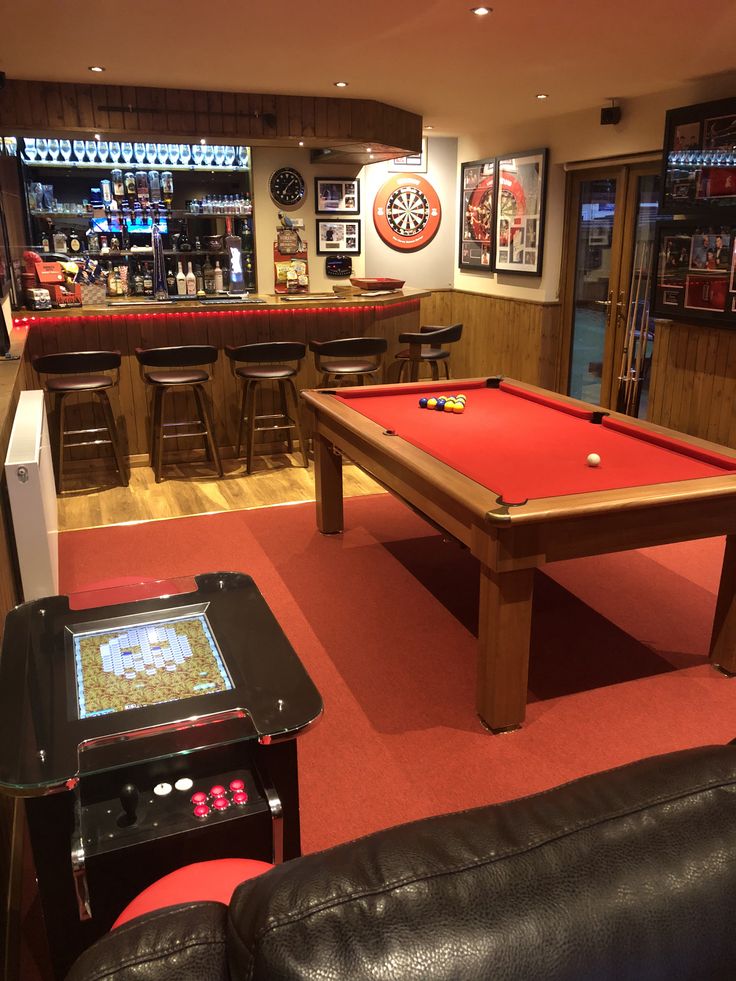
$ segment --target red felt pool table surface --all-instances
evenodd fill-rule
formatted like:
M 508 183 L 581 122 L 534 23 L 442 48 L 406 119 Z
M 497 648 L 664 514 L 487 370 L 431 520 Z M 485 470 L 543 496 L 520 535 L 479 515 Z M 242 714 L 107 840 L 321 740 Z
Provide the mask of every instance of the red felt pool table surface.
M 497 494 L 509 505 L 535 499 L 724 475 L 736 471 L 736 460 L 668 437 L 656 436 L 604 415 L 599 423 L 592 423 L 595 412 L 500 381 L 499 387 L 488 387 L 484 380 L 467 383 L 429 383 L 425 390 L 406 391 L 405 386 L 383 387 L 380 395 L 372 394 L 370 388 L 350 390 L 336 395 L 336 399 Z M 458 395 L 462 391 L 468 398 L 463 415 L 418 408 L 419 397 Z M 601 457 L 600 467 L 590 467 L 586 459 L 593 452 Z

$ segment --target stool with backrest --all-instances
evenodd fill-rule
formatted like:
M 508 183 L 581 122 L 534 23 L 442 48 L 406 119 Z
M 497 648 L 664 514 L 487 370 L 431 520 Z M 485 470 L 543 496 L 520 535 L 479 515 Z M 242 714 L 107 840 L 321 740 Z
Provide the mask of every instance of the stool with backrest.
M 213 345 L 184 345 L 179 346 L 150 348 L 136 348 L 136 356 L 139 362 L 143 379 L 152 392 L 150 443 L 150 459 L 157 483 L 162 480 L 164 442 L 168 439 L 203 438 L 207 456 L 221 477 L 223 472 L 205 387 L 211 379 L 210 371 L 204 366 L 214 365 L 219 353 Z M 165 396 L 170 392 L 190 390 L 194 398 L 197 411 L 197 419 L 165 421 Z M 185 432 L 177 431 L 186 426 L 191 426 L 194 421 L 197 427 Z M 175 430 L 167 434 L 166 429 Z
M 249 475 L 252 471 L 256 433 L 285 431 L 289 453 L 293 452 L 292 430 L 296 431 L 304 467 L 308 467 L 307 448 L 300 422 L 297 390 L 294 381 L 306 352 L 306 345 L 299 342 L 277 341 L 234 346 L 228 345 L 225 349 L 234 377 L 242 383 L 236 456 L 240 457 L 244 427 L 246 431 L 245 451 L 245 469 Z M 279 392 L 279 412 L 257 412 L 258 395 L 264 383 L 276 384 Z
M 381 373 L 383 361 L 383 356 L 387 349 L 387 342 L 384 338 L 374 337 L 357 337 L 351 338 L 309 342 L 309 348 L 314 354 L 316 370 L 321 374 L 320 387 L 327 387 L 333 384 L 363 384 Z
M 407 349 L 399 351 L 390 367 L 389 372 L 396 371 L 396 381 L 404 381 L 404 372 L 408 370 L 408 381 L 417 381 L 419 377 L 419 369 L 422 364 L 430 365 L 432 380 L 439 380 L 439 363 L 444 365 L 446 379 L 450 378 L 449 362 L 450 352 L 441 345 L 458 342 L 462 336 L 463 325 L 460 323 L 449 326 L 422 326 L 419 332 L 401 333 L 398 339 L 400 343 L 410 345 Z
M 61 493 L 63 489 L 64 458 L 66 448 L 107 444 L 111 445 L 118 473 L 123 486 L 128 486 L 128 477 L 120 449 L 115 419 L 107 392 L 118 384 L 121 356 L 118 350 L 61 353 L 33 356 L 32 361 L 33 368 L 41 377 L 44 390 L 54 397 L 57 418 L 56 473 L 57 492 Z M 65 426 L 66 413 L 65 402 L 67 396 L 92 394 L 99 400 L 105 425 L 67 430 Z M 91 438 L 67 441 L 68 436 Z M 100 438 L 100 434 L 106 432 L 108 438 Z

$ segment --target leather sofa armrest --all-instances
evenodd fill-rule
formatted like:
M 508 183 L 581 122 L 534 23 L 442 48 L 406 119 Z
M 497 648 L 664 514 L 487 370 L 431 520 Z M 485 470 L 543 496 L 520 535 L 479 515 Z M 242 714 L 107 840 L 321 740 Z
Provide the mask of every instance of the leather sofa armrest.
M 107 934 L 78 958 L 67 977 L 67 981 L 181 981 L 186 978 L 205 978 L 209 981 L 227 981 L 230 977 L 227 964 L 226 943 L 226 905 L 214 902 L 200 902 L 167 907 L 137 918 Z

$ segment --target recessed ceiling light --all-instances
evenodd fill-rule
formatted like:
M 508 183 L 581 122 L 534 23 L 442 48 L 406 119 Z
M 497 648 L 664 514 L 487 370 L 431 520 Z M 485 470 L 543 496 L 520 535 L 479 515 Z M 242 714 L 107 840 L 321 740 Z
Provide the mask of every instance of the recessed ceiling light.
M 488 7 L 484 6 L 478 6 L 480 7 L 470 8 L 471 12 L 478 16 L 485 16 L 491 13 L 493 8 Z
M 547 99 L 548 95 L 544 93 L 540 93 L 536 95 L 537 100 L 538 100 L 542 101 Z
M 301 139 L 298 143 L 299 146 L 302 147 L 304 146 L 304 141 L 302 140 Z
M 96 65 L 94 66 L 90 66 L 89 65 L 88 70 L 92 72 L 99 73 L 103 72 L 106 70 L 104 66 L 100 66 Z
M 434 128 L 434 126 L 430 124 L 425 124 L 424 127 L 424 129 L 429 130 L 433 130 Z
M 334 82 L 335 87 L 343 88 L 348 86 L 348 83 L 345 81 L 338 81 Z
M 101 136 L 99 133 L 95 133 L 94 135 L 94 139 L 97 141 L 99 141 L 101 140 Z
M 204 146 L 205 144 L 206 146 L 206 140 L 205 138 L 201 138 L 200 140 L 200 144 Z

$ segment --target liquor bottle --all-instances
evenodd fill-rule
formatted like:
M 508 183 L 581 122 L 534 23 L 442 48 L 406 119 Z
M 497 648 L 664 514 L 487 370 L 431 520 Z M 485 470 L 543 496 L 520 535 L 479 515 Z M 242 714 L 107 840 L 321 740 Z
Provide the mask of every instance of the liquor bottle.
M 196 278 L 192 268 L 192 262 L 188 261 L 188 270 L 186 276 L 186 294 L 189 296 L 196 296 Z
M 72 229 L 69 238 L 69 249 L 72 254 L 77 254 L 81 252 L 82 246 L 78 233 L 76 229 Z
M 125 295 L 125 285 L 123 281 L 119 267 L 115 267 L 114 277 L 115 295 L 121 296 Z
M 110 252 L 120 252 L 120 241 L 117 235 L 113 235 L 110 240 Z
M 253 238 L 250 218 L 244 218 L 242 222 L 241 233 L 241 237 L 244 251 L 251 251 L 253 246 Z
M 158 171 L 150 171 L 148 175 L 148 179 L 150 191 L 150 198 L 153 203 L 161 201 L 161 194 L 160 177 Z
M 188 238 L 186 223 L 182 221 L 177 247 L 179 251 L 187 252 L 191 252 L 192 248 L 191 243 Z
M 162 172 L 161 177 L 161 193 L 166 207 L 170 209 L 172 204 L 174 185 L 172 172 Z
M 203 277 L 202 268 L 200 264 L 196 264 L 194 270 L 195 275 L 196 291 L 197 295 L 204 293 L 204 281 Z
M 133 295 L 138 296 L 144 295 L 144 279 L 140 269 L 140 265 L 136 265 L 136 270 L 132 280 L 133 289 Z
M 223 272 L 220 266 L 219 260 L 217 260 L 213 275 L 214 279 L 215 292 L 222 292 L 224 288 L 224 281 Z
M 146 203 L 149 199 L 149 192 L 148 175 L 146 171 L 138 171 L 135 173 L 136 189 L 136 194 L 141 203 Z
M 194 249 L 197 253 L 202 251 L 201 242 L 199 235 L 198 234 L 195 238 Z
M 136 180 L 134 172 L 126 172 L 124 176 L 125 193 L 126 193 L 128 200 L 131 205 L 136 201 Z
M 178 270 L 176 276 L 177 295 L 182 296 L 186 295 L 187 291 L 186 284 L 186 276 L 183 270 L 181 261 L 178 261 Z
M 62 231 L 55 231 L 53 234 L 53 252 L 67 253 L 68 249 L 66 234 Z
M 110 180 L 105 179 L 100 181 L 100 186 L 102 194 L 103 204 L 106 208 L 108 208 L 113 198 L 113 193 L 112 184 Z
M 42 252 L 47 253 L 51 252 L 51 241 L 49 233 L 47 231 L 43 231 L 41 238 L 41 244 Z
M 149 263 L 144 264 L 143 279 L 143 292 L 145 296 L 153 296 L 154 292 L 153 279 L 152 271 Z
M 204 292 L 208 295 L 213 295 L 215 292 L 215 287 L 214 268 L 210 261 L 209 256 L 207 256 L 205 262 L 203 272 Z
M 167 290 L 170 295 L 176 295 L 177 291 L 177 287 L 176 276 L 172 268 L 170 266 L 167 271 L 166 281 L 167 285 Z
M 244 214 L 249 217 L 252 213 L 252 203 L 249 192 L 246 192 L 245 196 L 244 209 Z
M 123 175 L 123 171 L 120 169 L 113 169 L 111 172 L 112 185 L 114 198 L 120 201 L 125 197 L 125 185 Z

